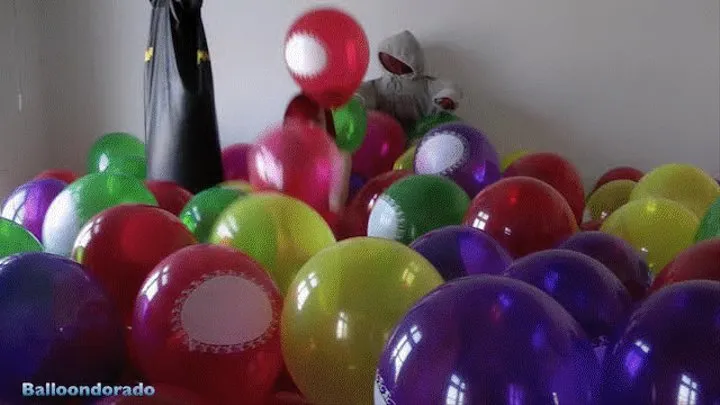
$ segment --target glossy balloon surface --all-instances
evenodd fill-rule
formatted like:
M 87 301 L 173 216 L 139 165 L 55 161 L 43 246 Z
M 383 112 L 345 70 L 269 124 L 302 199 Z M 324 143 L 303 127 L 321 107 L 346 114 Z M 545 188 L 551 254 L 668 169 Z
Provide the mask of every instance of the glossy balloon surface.
M 45 217 L 51 203 L 64 189 L 67 185 L 67 183 L 54 179 L 46 179 L 42 180 L 34 180 L 24 184 L 13 191 L 7 198 L 2 207 L 1 217 L 14 221 L 32 233 L 37 239 L 42 240 L 42 228 Z
M 361 102 L 354 98 L 345 105 L 337 109 L 332 112 L 333 122 L 335 130 L 335 141 L 339 149 L 348 153 L 352 153 L 359 149 L 363 143 L 367 130 L 367 112 Z
M 501 160 L 501 167 L 502 173 L 513 163 L 517 160 L 531 153 L 530 151 L 526 150 L 518 150 L 503 156 Z
M 419 141 L 430 131 L 437 127 L 448 123 L 460 121 L 460 118 L 449 112 L 440 112 L 440 113 L 427 116 L 418 121 L 413 129 L 408 135 L 408 140 L 411 142 Z
M 586 208 L 590 215 L 591 220 L 603 220 L 623 205 L 629 201 L 632 191 L 637 183 L 630 180 L 614 180 L 603 185 L 593 192 L 587 200 Z
M 699 242 L 715 238 L 720 238 L 720 196 L 708 209 L 702 219 L 695 237 L 696 242 Z
M 110 161 L 102 172 L 104 173 L 129 176 L 141 180 L 145 180 L 147 177 L 147 161 L 145 156 L 125 156 L 123 157 L 117 157 Z
M 417 149 L 417 145 L 415 145 L 406 150 L 395 162 L 393 166 L 393 170 L 405 170 L 414 171 L 414 162 L 415 156 Z
M 406 137 L 401 125 L 394 117 L 379 111 L 369 111 L 367 115 L 367 130 L 365 138 L 359 149 L 354 152 L 352 159 L 352 171 L 367 178 L 371 178 L 391 170 L 395 162 L 403 153 L 405 149 Z
M 248 162 L 248 156 L 252 146 L 251 144 L 241 143 L 228 146 L 222 150 L 222 163 L 224 171 L 224 179 L 227 181 L 235 180 L 248 181 L 249 179 Z
M 632 167 L 624 166 L 620 166 L 609 170 L 602 175 L 597 181 L 593 188 L 591 194 L 593 192 L 603 185 L 609 182 L 617 180 L 629 180 L 637 182 L 644 176 L 644 173 L 641 171 Z
M 663 287 L 684 281 L 695 280 L 709 280 L 720 281 L 720 238 L 717 238 L 699 243 L 682 252 L 660 272 L 654 280 L 651 288 L 651 292 L 656 291 Z
M 180 219 L 185 225 L 195 236 L 200 243 L 204 243 L 208 241 L 213 227 L 224 210 L 237 200 L 246 196 L 247 194 L 235 189 L 216 187 L 201 192 L 194 196 L 183 209 L 179 215 Z
M 40 173 L 35 177 L 34 176 L 33 180 L 38 180 L 53 179 L 61 181 L 68 184 L 72 183 L 80 177 L 75 172 L 68 170 L 63 170 L 57 169 L 55 170 L 47 170 Z
M 130 157 L 145 157 L 145 145 L 137 138 L 131 134 L 119 132 L 105 134 L 101 137 L 93 144 L 88 155 L 87 162 L 87 173 L 104 172 L 112 162 Z
M 180 186 L 176 182 L 151 180 L 146 182 L 146 185 L 158 202 L 159 207 L 177 216 L 193 197 L 193 194 Z
M 14 254 L 28 252 L 43 252 L 43 247 L 36 237 L 20 225 L 10 220 L 4 218 L 0 218 L 0 259 Z

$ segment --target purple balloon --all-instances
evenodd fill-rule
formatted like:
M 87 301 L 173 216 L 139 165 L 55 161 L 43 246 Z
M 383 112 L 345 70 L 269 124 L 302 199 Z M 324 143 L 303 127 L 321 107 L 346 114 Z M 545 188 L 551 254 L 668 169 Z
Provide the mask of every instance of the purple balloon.
M 15 189 L 8 197 L 3 204 L 1 214 L 2 217 L 13 221 L 21 225 L 30 232 L 42 242 L 42 230 L 44 219 L 50 205 L 57 195 L 61 193 L 67 185 L 67 183 L 54 179 L 43 179 L 41 180 L 33 180 Z
M 621 238 L 598 231 L 577 233 L 558 247 L 562 249 L 572 250 L 589 256 L 599 261 L 612 271 L 625 286 L 634 300 L 639 300 L 645 297 L 651 283 L 650 271 L 648 265 L 634 248 Z
M 477 276 L 458 279 L 442 285 L 419 301 L 398 324 L 388 342 L 380 359 L 375 386 L 375 404 L 415 405 L 420 404 L 572 404 L 576 405 L 595 404 L 600 374 L 599 366 L 587 337 L 574 319 L 557 303 L 541 291 L 525 283 L 499 276 Z
M 501 275 L 512 262 L 511 256 L 489 235 L 475 228 L 466 226 L 449 226 L 432 231 L 413 242 L 410 247 L 422 255 L 436 268 L 446 281 L 466 276 L 482 274 Z
M 524 281 L 544 291 L 552 297 L 576 319 L 596 345 L 600 346 L 615 337 L 619 327 L 626 321 L 632 309 L 632 301 L 626 289 L 617 277 L 599 261 L 580 253 L 567 250 L 556 249 L 537 252 L 518 260 L 509 267 L 506 273 L 509 277 Z
M 54 381 L 59 385 L 93 385 L 99 382 L 111 383 L 117 376 L 123 365 L 124 346 L 122 325 L 111 302 L 100 287 L 85 272 L 80 264 L 65 258 L 45 253 L 25 253 L 0 260 L 0 402 L 20 403 L 22 382 L 27 382 L 39 385 Z
M 414 163 L 414 169 L 417 174 L 432 174 L 445 176 L 456 182 L 472 198 L 484 188 L 500 179 L 501 173 L 498 154 L 485 135 L 478 130 L 466 124 L 456 122 L 442 125 L 434 128 L 423 137 L 417 148 Z
M 224 148 L 222 152 L 222 163 L 224 171 L 224 179 L 227 181 L 236 180 L 247 181 L 249 180 L 248 167 L 248 162 L 247 157 L 252 145 L 243 143 L 238 143 Z
M 349 184 L 349 188 L 347 201 L 350 202 L 352 199 L 366 183 L 366 180 L 361 176 L 356 174 L 352 174 L 350 178 Z
M 612 350 L 608 352 L 604 373 L 602 393 L 602 403 L 607 405 L 624 404 L 652 405 L 675 404 L 720 405 L 720 282 L 703 280 L 682 282 L 669 286 L 650 296 L 634 313 L 622 337 Z

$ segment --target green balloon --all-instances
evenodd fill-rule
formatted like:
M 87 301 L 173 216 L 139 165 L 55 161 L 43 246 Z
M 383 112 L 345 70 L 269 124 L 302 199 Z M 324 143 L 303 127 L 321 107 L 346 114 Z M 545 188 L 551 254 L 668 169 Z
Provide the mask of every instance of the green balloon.
M 470 199 L 463 189 L 449 179 L 433 175 L 412 175 L 398 181 L 389 187 L 378 199 L 373 206 L 368 223 L 368 236 L 390 239 L 409 244 L 419 237 L 431 231 L 445 226 L 460 225 L 469 206 Z
M 346 152 L 351 153 L 359 149 L 362 144 L 366 134 L 367 128 L 367 114 L 366 110 L 360 101 L 354 98 L 345 105 L 333 111 L 333 119 L 336 135 L 335 141 L 338 148 Z
M 20 225 L 10 220 L 4 218 L 0 218 L 0 259 L 14 254 L 26 252 L 43 252 L 43 247 L 35 236 Z
M 218 187 L 214 187 L 201 192 L 194 196 L 187 204 L 179 215 L 180 219 L 186 226 L 196 237 L 200 243 L 206 243 L 215 224 L 221 213 L 229 206 L 238 199 L 248 194 L 236 189 Z
M 417 122 L 415 126 L 409 135 L 408 139 L 411 143 L 424 137 L 428 132 L 436 127 L 447 123 L 461 121 L 458 117 L 453 114 L 446 112 L 440 112 L 440 113 L 424 117 L 424 118 Z
M 720 238 L 720 198 L 718 198 L 708 209 L 701 222 L 694 241 L 699 242 L 715 238 Z
M 92 147 L 89 153 L 87 163 L 87 173 L 93 173 L 105 171 L 114 160 L 129 157 L 145 157 L 145 145 L 139 139 L 128 133 L 117 132 L 115 133 L 108 133 L 97 140 Z
M 141 180 L 146 180 L 147 166 L 146 158 L 139 156 L 129 156 L 127 157 L 123 157 L 111 160 L 110 161 L 107 168 L 102 172 L 112 174 L 126 175 Z

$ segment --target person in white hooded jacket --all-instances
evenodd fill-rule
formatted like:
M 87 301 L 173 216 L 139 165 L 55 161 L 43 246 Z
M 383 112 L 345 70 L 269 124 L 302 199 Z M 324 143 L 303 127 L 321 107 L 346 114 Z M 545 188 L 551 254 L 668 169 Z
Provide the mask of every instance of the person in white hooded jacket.
M 394 117 L 402 124 L 406 131 L 411 131 L 416 122 L 426 116 L 431 115 L 444 111 L 454 111 L 458 106 L 463 94 L 454 84 L 425 75 L 425 59 L 423 49 L 413 34 L 407 30 L 383 40 L 379 48 L 378 56 L 384 71 L 381 77 L 362 84 L 356 95 L 363 103 L 366 109 L 382 111 Z

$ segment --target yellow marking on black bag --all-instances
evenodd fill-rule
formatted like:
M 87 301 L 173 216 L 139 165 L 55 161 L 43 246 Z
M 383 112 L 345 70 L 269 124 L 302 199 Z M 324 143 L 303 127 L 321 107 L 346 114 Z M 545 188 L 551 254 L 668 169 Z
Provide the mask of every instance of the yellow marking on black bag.
M 146 49 L 145 54 L 145 61 L 146 63 L 150 61 L 153 57 L 154 53 L 154 48 L 150 47 L 151 48 Z
M 197 64 L 199 64 L 203 62 L 207 62 L 210 60 L 209 53 L 206 51 L 198 50 L 197 55 Z

